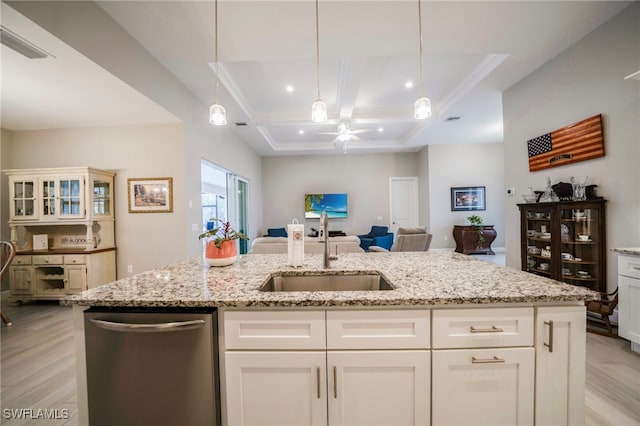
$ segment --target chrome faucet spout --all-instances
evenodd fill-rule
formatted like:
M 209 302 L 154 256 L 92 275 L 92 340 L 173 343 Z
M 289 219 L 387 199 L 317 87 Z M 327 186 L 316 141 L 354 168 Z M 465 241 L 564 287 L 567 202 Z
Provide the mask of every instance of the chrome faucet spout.
M 323 256 L 323 266 L 326 270 L 331 267 L 330 261 L 337 259 L 337 256 L 335 257 L 330 256 L 329 250 L 328 229 L 328 217 L 326 211 L 322 211 L 320 218 L 320 235 L 323 240 L 324 245 Z

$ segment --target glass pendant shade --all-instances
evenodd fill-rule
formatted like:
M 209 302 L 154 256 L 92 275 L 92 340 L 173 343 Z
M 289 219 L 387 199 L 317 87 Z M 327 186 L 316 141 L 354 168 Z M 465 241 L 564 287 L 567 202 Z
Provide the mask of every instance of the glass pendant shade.
M 432 115 L 431 102 L 428 98 L 423 96 L 417 99 L 414 106 L 414 115 L 416 119 L 424 119 L 428 118 Z
M 226 125 L 227 121 L 225 108 L 221 105 L 217 104 L 213 104 L 210 108 L 210 123 L 214 125 Z
M 320 99 L 316 99 L 312 105 L 312 121 L 317 123 L 321 123 L 326 122 L 328 118 L 327 111 L 327 105 L 324 101 Z

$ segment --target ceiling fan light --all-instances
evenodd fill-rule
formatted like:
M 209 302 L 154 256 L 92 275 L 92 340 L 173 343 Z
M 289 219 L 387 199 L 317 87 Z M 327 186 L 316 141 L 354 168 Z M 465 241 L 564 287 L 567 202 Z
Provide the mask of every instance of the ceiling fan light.
M 416 119 L 424 119 L 428 118 L 432 115 L 431 102 L 428 98 L 423 96 L 417 99 L 414 106 L 414 115 Z
M 210 118 L 209 120 L 211 124 L 216 125 L 226 125 L 227 121 L 225 108 L 221 105 L 217 104 L 213 104 L 210 108 Z
M 337 139 L 342 142 L 346 142 L 350 140 L 352 136 L 350 133 L 342 133 L 337 136 Z
M 320 99 L 316 99 L 312 105 L 312 121 L 316 123 L 321 123 L 326 122 L 328 118 L 327 111 L 327 105 L 324 101 Z

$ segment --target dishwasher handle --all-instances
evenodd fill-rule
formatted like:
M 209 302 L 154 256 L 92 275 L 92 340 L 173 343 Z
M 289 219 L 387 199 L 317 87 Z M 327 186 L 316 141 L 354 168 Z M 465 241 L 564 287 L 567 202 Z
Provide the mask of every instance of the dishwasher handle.
M 103 329 L 120 332 L 129 332 L 144 333 L 161 332 L 184 331 L 197 329 L 202 327 L 206 324 L 204 320 L 195 320 L 175 322 L 155 323 L 150 324 L 128 323 L 113 322 L 109 321 L 94 319 L 90 319 L 89 321 L 96 326 Z

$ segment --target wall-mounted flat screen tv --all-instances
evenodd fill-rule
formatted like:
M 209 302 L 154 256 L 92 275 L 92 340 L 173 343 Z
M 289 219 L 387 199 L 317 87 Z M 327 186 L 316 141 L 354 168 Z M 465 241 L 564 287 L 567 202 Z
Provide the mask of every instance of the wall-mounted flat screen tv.
M 305 194 L 305 218 L 309 219 L 316 218 L 320 218 L 322 211 L 326 211 L 329 218 L 346 218 L 348 214 L 347 209 L 347 193 L 339 193 L 337 194 Z

